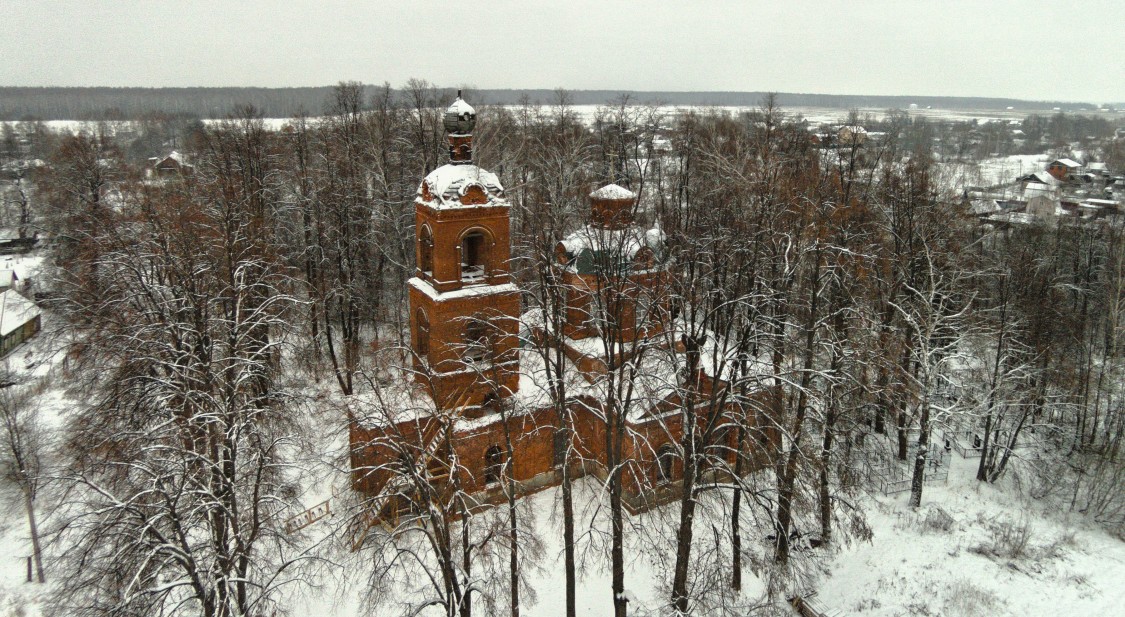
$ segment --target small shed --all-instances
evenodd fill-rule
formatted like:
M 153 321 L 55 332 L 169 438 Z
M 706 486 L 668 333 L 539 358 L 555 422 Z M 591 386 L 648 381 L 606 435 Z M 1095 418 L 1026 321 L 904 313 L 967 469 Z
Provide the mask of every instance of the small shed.
M 19 282 L 19 278 L 15 271 L 11 269 L 0 269 L 0 291 L 15 288 Z
M 1064 180 L 1073 175 L 1078 173 L 1082 166 L 1080 162 L 1067 158 L 1053 160 L 1048 166 L 1047 171 L 1053 176 L 1059 180 Z
M 11 288 L 0 294 L 0 357 L 5 356 L 18 346 L 39 332 L 41 325 L 41 310 L 31 301 Z

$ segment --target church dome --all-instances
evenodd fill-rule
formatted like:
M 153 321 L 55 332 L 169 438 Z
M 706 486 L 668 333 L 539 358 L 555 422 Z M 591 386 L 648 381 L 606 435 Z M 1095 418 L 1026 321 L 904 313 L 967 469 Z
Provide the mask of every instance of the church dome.
M 496 175 L 474 165 L 455 165 L 449 164 L 441 167 L 428 174 L 418 189 L 417 197 L 420 202 L 437 209 L 477 205 L 506 205 L 504 189 Z
M 458 95 L 455 101 L 446 110 L 443 117 L 443 124 L 447 132 L 454 134 L 460 134 L 464 135 L 471 134 L 475 126 L 476 114 L 474 108 L 467 103 Z

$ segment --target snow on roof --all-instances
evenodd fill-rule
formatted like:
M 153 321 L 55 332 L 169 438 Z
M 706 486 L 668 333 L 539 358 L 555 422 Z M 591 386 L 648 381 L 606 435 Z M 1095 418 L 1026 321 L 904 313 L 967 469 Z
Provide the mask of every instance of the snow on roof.
M 1052 187 L 1060 184 L 1059 180 L 1048 172 L 1044 171 L 1039 171 L 1026 175 L 1023 179 L 1033 182 L 1037 182 Z
M 446 110 L 446 113 L 452 113 L 460 116 L 467 113 L 475 115 L 475 109 L 461 98 L 457 97 Z
M 1006 212 L 992 215 L 986 218 L 986 221 L 995 223 L 1020 224 L 1030 225 L 1036 221 L 1035 217 L 1031 214 L 1024 212 Z
M 1107 167 L 1105 162 L 1092 162 L 1087 165 L 1087 169 L 1091 171 L 1106 171 Z
M 445 292 L 440 294 L 427 282 L 415 276 L 408 280 L 408 285 L 426 294 L 435 301 L 441 301 L 515 292 L 519 290 L 515 284 L 509 283 L 498 285 L 476 285 Z
M 970 212 L 975 215 L 980 215 L 989 214 L 1001 210 L 1000 206 L 995 199 L 979 199 L 970 201 Z
M 169 161 L 176 163 L 177 165 L 186 166 L 188 165 L 186 156 L 178 151 L 173 150 L 172 152 L 165 156 L 151 157 L 148 160 L 155 166 L 163 164 Z
M 460 165 L 446 164 L 436 169 L 426 176 L 416 195 L 422 202 L 436 208 L 465 207 L 460 201 L 470 187 L 476 185 L 484 190 L 489 199 L 489 205 L 506 205 L 503 186 L 496 175 L 475 165 Z M 428 187 L 430 200 L 426 201 L 423 196 L 423 187 Z
M 614 200 L 630 200 L 636 198 L 636 194 L 614 183 L 605 186 L 592 192 L 589 196 L 591 199 Z
M 0 294 L 0 336 L 6 336 L 41 314 L 41 310 L 35 304 L 11 288 Z
M 665 238 L 664 233 L 657 227 L 647 230 L 632 226 L 621 229 L 606 229 L 588 225 L 570 234 L 561 241 L 563 248 L 569 255 L 576 256 L 585 251 L 608 251 L 621 254 L 623 259 L 632 259 L 641 248 L 647 247 L 659 251 Z
M 1067 158 L 1063 158 L 1052 161 L 1051 165 L 1058 164 L 1065 166 L 1069 168 L 1076 168 L 1081 167 L 1081 164 L 1071 159 Z
M 4 269 L 0 271 L 0 287 L 12 287 L 15 281 L 19 279 L 14 270 L 8 269 Z

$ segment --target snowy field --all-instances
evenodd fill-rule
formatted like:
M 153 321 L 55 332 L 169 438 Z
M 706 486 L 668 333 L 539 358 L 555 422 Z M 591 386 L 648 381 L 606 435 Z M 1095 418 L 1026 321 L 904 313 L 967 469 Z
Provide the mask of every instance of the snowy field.
M 1058 112 L 1045 111 L 1006 110 L 921 109 L 906 111 L 910 116 L 939 122 L 972 121 L 984 122 L 1022 120 L 1032 113 L 1047 115 Z M 786 117 L 793 118 L 802 117 L 814 125 L 843 123 L 847 118 L 850 110 L 843 108 L 796 106 L 781 106 L 780 110 Z M 758 110 L 757 106 L 707 106 L 666 105 L 657 107 L 657 112 L 670 118 L 690 111 L 721 111 L 733 114 Z M 64 131 L 77 132 L 84 131 L 95 132 L 99 124 L 94 121 L 66 120 L 51 120 L 42 122 L 48 129 L 58 132 Z M 573 105 L 569 109 L 586 123 L 591 123 L 604 106 L 596 105 Z M 880 121 L 886 116 L 888 110 L 884 108 L 865 107 L 856 109 L 861 119 L 872 117 Z M 290 122 L 292 118 L 264 118 L 267 128 L 278 130 Z M 1112 120 L 1122 115 L 1090 111 L 1081 113 L 1087 115 L 1103 116 Z M 539 110 L 545 114 L 553 113 L 554 107 L 550 105 L 540 105 Z M 647 108 L 643 106 L 631 106 L 631 110 L 638 112 Z M 205 119 L 204 124 L 218 123 L 221 119 Z M 514 111 L 519 106 L 507 105 L 503 106 Z M 17 125 L 18 121 L 5 121 L 4 124 Z M 124 123 L 108 122 L 110 126 Z
M 978 162 L 942 162 L 937 164 L 941 184 L 945 189 L 959 192 L 966 188 L 973 187 L 986 188 L 1007 185 L 1024 175 L 1045 170 L 1051 159 L 1047 154 L 1036 154 L 1034 155 L 1013 155 L 983 159 Z
M 974 110 L 917 109 L 906 112 L 913 117 L 921 117 L 929 120 L 950 122 L 976 120 L 981 122 L 994 121 L 1023 120 L 1030 112 L 1023 111 Z M 845 122 L 851 110 L 842 108 L 793 106 L 780 106 L 780 111 L 788 118 L 802 117 L 814 125 L 823 124 L 836 124 Z M 658 111 L 663 114 L 673 116 L 692 111 L 702 112 L 711 110 L 726 112 L 732 115 L 760 109 L 755 106 L 659 106 Z M 588 123 L 593 121 L 602 105 L 576 105 L 571 107 L 572 111 Z M 861 119 L 872 117 L 878 120 L 884 119 L 888 110 L 884 108 L 869 108 L 856 109 Z M 542 106 L 542 110 L 547 114 L 554 109 L 550 106 Z M 643 108 L 638 106 L 631 109 L 639 110 Z M 516 106 L 506 106 L 510 109 L 516 109 Z

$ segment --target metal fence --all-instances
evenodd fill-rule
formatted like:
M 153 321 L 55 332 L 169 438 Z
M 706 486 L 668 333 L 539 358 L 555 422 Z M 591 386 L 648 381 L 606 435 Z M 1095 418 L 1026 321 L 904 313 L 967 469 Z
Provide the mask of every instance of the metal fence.
M 864 470 L 870 485 L 883 494 L 890 495 L 911 490 L 913 475 L 913 465 L 881 455 L 876 455 L 864 459 Z M 941 448 L 932 447 L 929 452 L 923 477 L 923 485 L 928 485 L 940 483 L 945 484 L 948 480 L 949 469 L 948 460 Z

